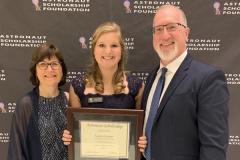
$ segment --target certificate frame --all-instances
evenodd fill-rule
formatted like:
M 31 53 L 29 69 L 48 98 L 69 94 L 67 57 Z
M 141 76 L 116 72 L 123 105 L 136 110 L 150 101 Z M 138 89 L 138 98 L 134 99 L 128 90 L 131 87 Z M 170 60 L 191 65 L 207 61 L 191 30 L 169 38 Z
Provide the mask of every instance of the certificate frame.
M 68 160 L 101 160 L 105 159 L 110 160 L 140 160 L 141 154 L 139 150 L 137 141 L 140 136 L 142 136 L 142 132 L 144 111 L 135 109 L 119 109 L 97 108 L 87 108 L 89 107 L 79 108 L 69 107 L 67 110 L 67 128 L 73 136 L 72 141 L 68 147 Z M 106 150 L 104 150 L 104 155 L 99 156 L 100 155 L 96 154 L 97 156 L 86 156 L 88 152 L 83 148 L 92 148 L 85 144 L 88 144 L 83 142 L 89 138 L 85 138 L 83 141 L 80 137 L 92 136 L 90 132 L 91 127 L 85 127 L 85 122 L 89 122 L 95 124 L 99 124 L 103 125 L 110 124 L 107 126 L 113 126 L 118 128 L 118 126 L 125 126 L 127 132 L 126 136 L 125 138 L 125 133 L 122 137 L 126 142 L 123 146 L 127 147 L 122 150 L 126 149 L 126 154 L 122 157 L 120 153 L 113 156 L 111 154 L 107 154 Z M 121 134 L 118 130 L 115 131 L 113 127 L 108 131 L 114 131 Z M 116 140 L 120 137 L 115 136 L 114 136 Z M 122 144 L 115 144 L 120 146 L 122 148 Z M 110 144 L 116 141 L 111 141 Z

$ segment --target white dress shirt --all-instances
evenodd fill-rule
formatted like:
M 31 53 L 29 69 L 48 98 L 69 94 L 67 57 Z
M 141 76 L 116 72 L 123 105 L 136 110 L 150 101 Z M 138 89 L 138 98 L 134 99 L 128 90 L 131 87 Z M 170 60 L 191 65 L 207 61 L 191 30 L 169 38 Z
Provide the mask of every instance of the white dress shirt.
M 160 105 L 163 96 L 164 96 L 166 89 L 167 91 L 168 86 L 170 83 L 177 70 L 187 55 L 187 50 L 184 50 L 186 51 L 182 54 L 176 59 L 170 63 L 166 66 L 163 66 L 160 62 L 160 67 L 158 71 L 157 70 L 157 74 L 153 83 L 150 91 L 149 94 L 147 101 L 145 113 L 144 125 L 143 132 L 145 136 L 145 129 L 148 117 L 150 110 L 151 105 L 154 92 L 155 92 L 156 86 L 161 75 L 161 68 L 166 67 L 168 69 L 165 76 L 165 82 L 164 86 L 159 103 Z

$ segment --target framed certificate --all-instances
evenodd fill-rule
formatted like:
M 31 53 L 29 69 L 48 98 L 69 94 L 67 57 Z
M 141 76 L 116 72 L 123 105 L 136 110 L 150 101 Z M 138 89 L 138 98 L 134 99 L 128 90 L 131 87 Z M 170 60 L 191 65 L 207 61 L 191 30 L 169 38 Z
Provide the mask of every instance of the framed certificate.
M 68 129 L 71 133 L 73 137 L 72 142 L 68 147 L 68 152 L 69 160 L 134 160 L 140 160 L 140 153 L 137 144 L 138 138 L 142 136 L 143 116 L 143 110 L 117 109 L 90 108 L 68 108 L 67 111 Z

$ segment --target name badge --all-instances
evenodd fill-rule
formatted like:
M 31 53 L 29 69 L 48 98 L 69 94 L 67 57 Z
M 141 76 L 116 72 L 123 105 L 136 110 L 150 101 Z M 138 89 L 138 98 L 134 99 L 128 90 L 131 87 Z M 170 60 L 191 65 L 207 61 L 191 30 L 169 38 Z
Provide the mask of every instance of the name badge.
M 88 98 L 88 103 L 98 103 L 103 102 L 103 97 L 92 97 Z

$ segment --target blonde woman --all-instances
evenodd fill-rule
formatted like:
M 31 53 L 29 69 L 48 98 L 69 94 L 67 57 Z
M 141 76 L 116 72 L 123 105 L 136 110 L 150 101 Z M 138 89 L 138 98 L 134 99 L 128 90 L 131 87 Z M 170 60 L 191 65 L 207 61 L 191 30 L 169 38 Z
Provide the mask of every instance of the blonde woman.
M 70 103 L 72 107 L 89 107 L 100 108 L 123 109 L 140 109 L 141 101 L 144 85 L 142 81 L 138 78 L 130 74 L 126 73 L 124 67 L 126 60 L 126 52 L 122 34 L 119 25 L 113 22 L 107 22 L 100 25 L 95 31 L 93 35 L 92 48 L 91 54 L 92 60 L 92 64 L 90 65 L 88 73 L 84 76 L 78 77 L 71 82 L 70 91 L 69 93 Z M 63 136 L 63 140 L 66 145 L 70 144 L 71 138 L 69 131 L 65 130 Z M 143 143 L 145 142 L 143 136 Z M 143 149 L 145 145 L 143 144 Z

